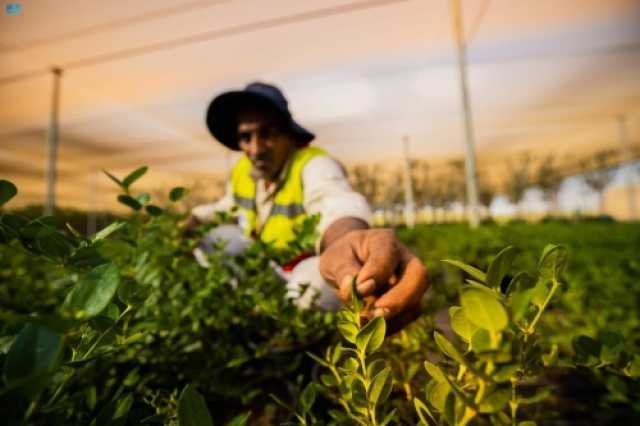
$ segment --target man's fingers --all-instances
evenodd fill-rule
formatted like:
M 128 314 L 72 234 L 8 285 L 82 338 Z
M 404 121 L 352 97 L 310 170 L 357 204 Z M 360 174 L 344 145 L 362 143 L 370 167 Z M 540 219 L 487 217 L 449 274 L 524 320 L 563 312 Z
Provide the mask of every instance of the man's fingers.
M 359 272 L 361 265 L 351 250 L 338 252 L 338 251 L 333 252 L 329 248 L 321 257 L 319 266 L 321 274 L 327 281 L 336 285 L 339 298 L 344 301 L 349 301 L 351 297 L 351 283 L 353 279 Z
M 380 230 L 370 237 L 365 246 L 368 252 L 359 254 L 366 260 L 358 276 L 358 293 L 364 296 L 370 295 L 382 286 L 385 286 L 394 274 L 402 257 L 402 250 L 392 231 L 386 230 Z
M 386 318 L 391 318 L 397 315 L 407 307 L 419 305 L 420 300 L 427 288 L 427 273 L 426 269 L 420 260 L 409 254 L 408 260 L 400 276 L 397 284 L 389 288 L 374 304 L 372 314 L 375 316 L 382 315 Z

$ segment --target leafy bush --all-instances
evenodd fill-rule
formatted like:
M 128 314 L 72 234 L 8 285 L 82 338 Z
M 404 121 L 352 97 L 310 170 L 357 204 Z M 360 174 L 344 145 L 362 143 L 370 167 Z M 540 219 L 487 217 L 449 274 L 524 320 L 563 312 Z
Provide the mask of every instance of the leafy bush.
M 29 218 L 16 214 L 0 214 L 0 365 L 2 369 L 1 414 L 8 424 L 220 424 L 271 424 L 288 421 L 303 424 L 530 424 L 575 421 L 609 424 L 640 417 L 639 290 L 634 284 L 640 272 L 637 250 L 640 239 L 639 225 L 593 223 L 486 226 L 474 231 L 463 225 L 424 226 L 398 233 L 430 268 L 432 288 L 424 303 L 424 313 L 416 322 L 391 337 L 382 318 L 368 318 L 368 304 L 353 293 L 352 302 L 336 315 L 315 310 L 298 310 L 270 266 L 313 244 L 314 221 L 308 222 L 288 251 L 280 252 L 256 241 L 243 256 L 228 256 L 218 247 L 209 257 L 210 268 L 201 268 L 190 254 L 204 233 L 228 217 L 185 234 L 180 224 L 187 217 L 174 206 L 187 192 L 183 187 L 171 190 L 168 205 L 153 205 L 148 194 L 133 191 L 134 184 L 147 170 L 141 167 L 122 179 L 110 177 L 122 189 L 118 199 L 134 212 L 91 236 L 82 236 L 74 227 L 50 217 Z M 8 181 L 0 181 L 0 207 L 18 192 Z M 588 395 L 583 398 L 570 385 L 579 382 Z M 563 241 L 566 246 L 548 245 L 548 241 Z

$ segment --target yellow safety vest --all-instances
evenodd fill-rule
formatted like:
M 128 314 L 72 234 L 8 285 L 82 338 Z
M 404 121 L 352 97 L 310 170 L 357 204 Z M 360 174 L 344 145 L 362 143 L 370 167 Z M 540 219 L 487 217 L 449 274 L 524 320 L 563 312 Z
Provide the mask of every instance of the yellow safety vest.
M 276 192 L 270 213 L 260 232 L 259 238 L 266 243 L 273 243 L 276 248 L 285 248 L 289 242 L 295 238 L 294 228 L 303 222 L 307 216 L 303 206 L 304 198 L 302 180 L 302 171 L 307 162 L 314 157 L 327 155 L 324 150 L 313 147 L 305 147 L 295 151 L 287 168 Z M 251 175 L 252 165 L 248 157 L 244 154 L 236 163 L 231 174 L 231 182 L 234 200 L 238 208 L 240 224 L 244 231 L 245 235 L 252 236 L 256 234 L 257 223 L 256 202 L 256 184 Z

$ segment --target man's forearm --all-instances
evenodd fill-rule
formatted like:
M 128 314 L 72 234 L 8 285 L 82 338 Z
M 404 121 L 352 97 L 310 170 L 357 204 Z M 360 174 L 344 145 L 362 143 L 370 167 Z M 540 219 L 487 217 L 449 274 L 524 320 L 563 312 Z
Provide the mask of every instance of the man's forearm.
M 324 232 L 320 245 L 320 253 L 321 253 L 334 242 L 341 238 L 345 234 L 353 230 L 369 229 L 369 225 L 361 219 L 350 217 L 346 217 L 337 220 L 330 225 Z

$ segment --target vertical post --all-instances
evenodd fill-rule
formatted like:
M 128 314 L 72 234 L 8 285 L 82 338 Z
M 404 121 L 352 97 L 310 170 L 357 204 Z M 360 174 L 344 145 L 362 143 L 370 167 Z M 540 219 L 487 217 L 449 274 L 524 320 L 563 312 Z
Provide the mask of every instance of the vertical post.
M 409 140 L 408 136 L 404 136 L 403 139 L 404 165 L 403 169 L 404 197 L 405 204 L 404 213 L 406 227 L 413 228 L 415 224 L 415 206 L 413 188 L 411 176 L 411 164 L 409 154 Z
M 622 161 L 621 162 L 623 168 L 626 167 L 624 171 L 625 176 L 629 213 L 629 219 L 633 221 L 638 219 L 638 215 L 633 178 L 632 162 L 633 158 L 627 136 L 627 120 L 625 115 L 620 115 L 618 118 L 618 125 L 621 157 Z
M 465 159 L 466 193 L 470 226 L 477 227 L 479 223 L 478 198 L 477 180 L 475 156 L 474 139 L 472 116 L 467 85 L 466 66 L 466 49 L 462 24 L 460 0 L 450 0 L 451 15 L 457 49 L 458 70 L 464 114 L 463 115 L 463 120 L 465 131 Z
M 47 183 L 47 196 L 45 206 L 45 215 L 52 215 L 55 207 L 56 164 L 59 138 L 59 125 L 58 121 L 59 113 L 60 81 L 62 73 L 62 69 L 58 68 L 52 68 L 53 82 L 52 97 L 48 135 L 47 160 L 47 169 L 46 173 Z

